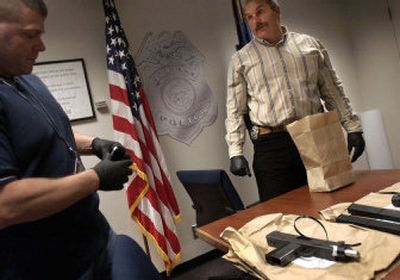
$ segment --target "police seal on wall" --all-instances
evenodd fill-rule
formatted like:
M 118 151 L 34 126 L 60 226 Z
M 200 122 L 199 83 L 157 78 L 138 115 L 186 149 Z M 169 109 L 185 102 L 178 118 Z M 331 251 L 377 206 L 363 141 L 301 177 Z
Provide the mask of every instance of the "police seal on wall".
M 214 100 L 213 94 L 204 76 L 204 69 L 205 58 L 186 37 L 181 31 L 177 31 L 173 34 L 164 30 L 158 36 L 150 32 L 146 34 L 141 47 L 135 59 L 137 66 L 143 80 L 145 91 L 148 97 L 150 105 L 157 129 L 159 135 L 169 135 L 173 138 L 188 145 L 199 135 L 203 128 L 213 124 L 217 116 L 217 105 Z

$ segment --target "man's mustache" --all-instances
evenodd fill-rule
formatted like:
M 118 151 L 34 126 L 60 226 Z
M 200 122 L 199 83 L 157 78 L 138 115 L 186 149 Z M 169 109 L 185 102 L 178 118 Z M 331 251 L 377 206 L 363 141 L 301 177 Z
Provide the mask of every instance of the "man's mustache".
M 256 29 L 256 31 L 260 31 L 258 30 L 265 27 L 268 27 L 268 23 L 264 22 L 262 23 L 257 24 Z

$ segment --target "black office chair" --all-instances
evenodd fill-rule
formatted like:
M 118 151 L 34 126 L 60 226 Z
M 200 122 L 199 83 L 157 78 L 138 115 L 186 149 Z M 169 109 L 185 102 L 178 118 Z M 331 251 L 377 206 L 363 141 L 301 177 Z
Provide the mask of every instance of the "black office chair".
M 196 227 L 201 226 L 244 209 L 244 206 L 239 196 L 225 171 L 221 169 L 214 170 L 184 170 L 176 172 L 177 176 L 185 188 L 192 200 L 193 204 L 192 205 L 196 212 L 196 224 L 192 226 L 194 235 L 196 239 L 196 235 L 194 229 Z
M 193 234 L 196 239 L 197 237 L 194 229 L 198 226 L 204 225 L 216 220 L 234 213 L 245 208 L 239 196 L 225 171 L 221 169 L 217 169 L 215 170 L 184 170 L 176 172 L 178 178 L 181 182 L 192 200 L 193 204 L 192 206 L 196 212 L 196 224 L 192 226 Z M 235 279 L 239 280 L 248 279 L 255 279 L 243 272 L 236 272 L 236 274 L 240 274 L 240 276 L 216 276 L 207 278 L 210 280 Z

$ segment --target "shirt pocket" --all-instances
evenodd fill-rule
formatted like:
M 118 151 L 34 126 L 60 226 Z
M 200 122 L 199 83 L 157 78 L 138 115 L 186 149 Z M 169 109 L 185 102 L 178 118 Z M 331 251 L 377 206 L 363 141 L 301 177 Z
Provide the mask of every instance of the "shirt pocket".
M 311 86 L 316 84 L 318 79 L 319 65 L 319 53 L 315 51 L 309 53 L 307 53 L 303 55 L 304 73 L 305 81 L 308 86 Z

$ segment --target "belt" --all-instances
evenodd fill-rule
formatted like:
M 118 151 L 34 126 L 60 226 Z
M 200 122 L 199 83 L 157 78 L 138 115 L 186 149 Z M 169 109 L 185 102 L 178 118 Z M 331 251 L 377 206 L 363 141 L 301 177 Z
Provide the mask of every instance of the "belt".
M 252 140 L 257 140 L 260 135 L 264 135 L 276 132 L 283 132 L 287 131 L 285 125 L 279 125 L 281 126 L 271 127 L 267 127 L 253 126 L 250 132 L 250 136 Z
M 271 127 L 258 127 L 258 135 L 262 135 L 269 134 L 275 132 L 282 132 L 287 131 L 285 125 L 279 125 L 281 126 Z

